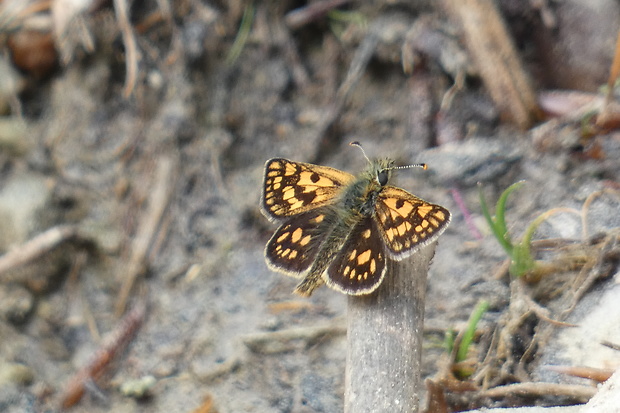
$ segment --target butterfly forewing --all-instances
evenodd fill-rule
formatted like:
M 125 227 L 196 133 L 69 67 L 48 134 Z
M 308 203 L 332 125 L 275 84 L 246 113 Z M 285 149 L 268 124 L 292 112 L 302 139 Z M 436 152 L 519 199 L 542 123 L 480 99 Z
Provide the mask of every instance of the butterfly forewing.
M 380 284 L 386 272 L 386 265 L 385 248 L 376 224 L 372 217 L 366 217 L 353 228 L 342 247 L 327 270 L 326 282 L 328 286 L 347 294 L 356 295 L 367 294 L 375 290 Z
M 327 233 L 319 230 L 319 226 L 323 222 L 325 215 L 321 209 L 316 209 L 291 218 L 279 227 L 268 243 L 265 249 L 265 254 L 268 265 L 273 269 L 292 276 L 300 276 L 308 270 L 312 264 Z
M 300 214 L 333 202 L 335 196 L 340 188 L 353 180 L 353 176 L 345 172 L 328 167 L 290 161 L 285 159 L 276 158 L 267 161 L 265 168 L 264 184 L 261 205 L 263 212 L 269 219 L 276 220 Z
M 450 220 L 450 213 L 443 207 L 429 203 L 399 188 L 386 185 L 378 198 L 375 208 L 380 234 L 391 257 L 398 260 L 407 257 L 418 248 L 436 239 L 446 228 Z

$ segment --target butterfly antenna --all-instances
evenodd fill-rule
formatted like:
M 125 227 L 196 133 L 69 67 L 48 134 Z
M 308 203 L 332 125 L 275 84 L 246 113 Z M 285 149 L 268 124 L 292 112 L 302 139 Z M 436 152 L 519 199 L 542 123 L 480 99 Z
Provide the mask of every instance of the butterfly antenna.
M 423 163 L 416 163 L 418 164 L 414 164 L 402 166 L 397 166 L 390 169 L 402 169 L 415 168 L 419 167 L 425 169 L 423 170 L 427 170 L 428 168 L 427 164 Z
M 363 155 L 369 163 L 371 163 L 370 159 L 369 159 L 364 150 L 361 144 L 357 141 L 353 141 L 349 143 L 350 146 L 354 146 L 359 148 L 362 151 Z
M 400 169 L 416 168 L 419 167 L 425 169 L 423 170 L 427 170 L 428 168 L 427 164 L 423 163 L 416 163 L 418 164 L 414 164 L 402 166 L 396 166 L 389 168 L 387 168 L 391 170 Z M 366 158 L 369 163 L 371 163 L 370 159 L 369 159 L 364 150 L 360 142 L 356 141 L 353 141 L 349 143 L 350 146 L 354 146 L 359 148 L 362 152 L 364 157 Z

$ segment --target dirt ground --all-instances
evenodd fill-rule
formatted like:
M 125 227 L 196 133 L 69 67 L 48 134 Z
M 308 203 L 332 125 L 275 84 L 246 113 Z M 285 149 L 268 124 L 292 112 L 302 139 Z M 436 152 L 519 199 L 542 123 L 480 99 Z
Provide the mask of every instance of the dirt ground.
M 342 412 L 346 347 L 346 296 L 323 287 L 308 299 L 291 295 L 297 281 L 266 269 L 262 248 L 275 228 L 258 211 L 265 160 L 275 157 L 324 164 L 354 173 L 363 169 L 367 160 L 347 143 L 360 140 L 370 158 L 393 157 L 399 165 L 425 161 L 429 170 L 398 170 L 398 186 L 452 211 L 452 223 L 439 241 L 427 291 L 423 377 L 437 377 L 446 372 L 445 332 L 462 329 L 480 299 L 490 302 L 480 324 L 475 359 L 481 364 L 496 329 L 523 315 L 510 337 L 512 346 L 495 368 L 493 386 L 535 379 L 536 355 L 518 363 L 542 318 L 527 309 L 515 316 L 515 289 L 504 265 L 507 257 L 481 216 L 478 184 L 492 207 L 503 190 L 521 179 L 527 182 L 510 196 L 507 209 L 508 230 L 518 240 L 533 219 L 552 208 L 581 208 L 591 194 L 602 191 L 588 210 L 588 235 L 609 233 L 619 227 L 620 137 L 612 127 L 587 130 L 593 118 L 563 116 L 540 119 L 521 129 L 491 99 L 454 22 L 433 2 L 342 2 L 338 12 L 294 14 L 305 2 L 202 2 L 197 0 L 125 2 L 88 1 L 86 9 L 74 11 L 68 2 L 52 1 L 52 9 L 22 11 L 18 18 L 0 20 L 3 41 L 0 140 L 0 279 L 0 412 L 59 412 L 63 403 L 73 412 Z M 536 93 L 558 105 L 574 105 L 577 98 L 594 100 L 609 76 L 620 13 L 616 1 L 499 2 L 499 8 Z M 491 398 L 474 394 L 481 382 L 471 378 L 469 394 L 443 383 L 451 410 L 485 406 L 568 404 L 571 397 Z M 581 221 L 573 215 L 558 213 L 540 226 L 534 238 L 583 240 Z M 558 285 L 529 287 L 534 301 L 559 315 L 552 296 Z M 466 80 L 446 107 L 441 103 L 460 73 Z M 403 55 L 413 56 L 411 74 L 403 73 Z M 557 102 L 549 89 L 572 91 Z M 13 3 L 3 0 L 0 7 L 6 17 Z M 43 29 L 32 29 L 33 20 L 47 22 Z

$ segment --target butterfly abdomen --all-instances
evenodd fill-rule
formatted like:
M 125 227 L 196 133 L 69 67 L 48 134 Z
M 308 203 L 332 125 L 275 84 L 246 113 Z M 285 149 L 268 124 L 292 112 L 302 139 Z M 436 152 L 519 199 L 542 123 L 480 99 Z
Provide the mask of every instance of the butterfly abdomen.
M 309 271 L 302 282 L 295 288 L 295 293 L 305 296 L 311 295 L 313 291 L 323 283 L 323 275 L 335 257 L 341 249 L 351 229 L 363 216 L 349 211 L 343 214 L 343 209 L 336 206 L 325 208 L 325 220 L 319 231 L 329 233 L 321 245 L 315 260 Z

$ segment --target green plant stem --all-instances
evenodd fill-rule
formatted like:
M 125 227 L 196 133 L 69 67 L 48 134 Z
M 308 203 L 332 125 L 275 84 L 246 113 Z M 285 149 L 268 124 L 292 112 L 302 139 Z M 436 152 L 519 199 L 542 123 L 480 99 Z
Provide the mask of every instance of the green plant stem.
M 247 41 L 252 25 L 254 17 L 254 6 L 252 2 L 245 8 L 241 23 L 237 35 L 233 44 L 230 49 L 226 59 L 225 63 L 229 66 L 233 65 L 239 57 Z
M 480 320 L 489 307 L 489 302 L 485 300 L 481 300 L 477 305 L 471 315 L 469 319 L 467 328 L 464 333 L 461 340 L 456 356 L 455 362 L 459 362 L 464 361 L 467 357 L 468 352 L 474 337 L 477 326 Z

